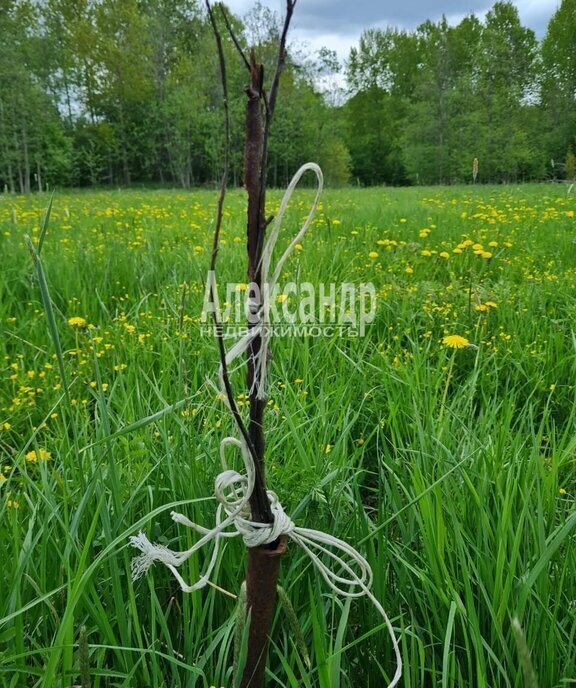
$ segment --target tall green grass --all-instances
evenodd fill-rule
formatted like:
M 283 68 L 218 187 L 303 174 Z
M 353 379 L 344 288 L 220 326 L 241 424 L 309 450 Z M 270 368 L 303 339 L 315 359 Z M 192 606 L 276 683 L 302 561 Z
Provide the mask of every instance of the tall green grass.
M 576 269 L 574 199 L 550 197 L 545 187 L 475 189 L 366 190 L 327 193 L 323 212 L 285 277 L 327 282 L 373 280 L 380 293 L 378 316 L 363 339 L 285 339 L 273 342 L 271 405 L 267 413 L 268 481 L 297 523 L 331 532 L 357 546 L 373 566 L 375 593 L 389 612 L 401 638 L 405 669 L 402 686 L 452 688 L 465 686 L 520 687 L 537 678 L 540 688 L 569 685 L 576 680 L 575 345 Z M 214 341 L 198 332 L 214 197 L 208 193 L 121 192 L 55 196 L 49 226 L 41 224 L 48 197 L 2 199 L 0 209 L 0 313 L 3 365 L 0 404 L 0 448 L 4 478 L 0 488 L 0 686 L 80 686 L 89 674 L 90 686 L 232 686 L 236 601 L 212 588 L 184 596 L 166 570 L 156 567 L 142 580 L 132 583 L 127 538 L 141 528 L 156 540 L 181 549 L 194 537 L 171 522 L 169 510 L 176 507 L 203 525 L 213 523 L 212 481 L 218 470 L 218 444 L 232 423 L 205 379 L 215 373 L 218 358 Z M 338 688 L 385 685 L 394 673 L 393 651 L 381 619 L 367 601 L 342 601 L 331 594 L 304 554 L 291 546 L 283 562 L 281 583 L 294 609 L 311 659 L 309 664 L 281 607 L 276 614 L 269 664 L 270 686 Z M 220 261 L 220 281 L 244 281 L 243 197 L 231 193 Z M 217 585 L 237 595 L 243 579 L 244 551 L 240 542 L 230 542 L 219 559 Z M 492 259 L 452 252 L 465 236 L 484 244 L 496 241 Z M 465 335 L 479 349 L 447 350 L 441 341 L 445 334 Z M 195 579 L 205 563 L 206 553 L 185 565 L 186 578 Z M 309 192 L 302 192 L 303 205 L 294 204 L 290 227 L 305 213 Z M 42 448 L 52 454 L 48 461 L 28 461 L 25 454 Z M 74 328 L 66 319 L 82 316 L 95 328 Z M 232 380 L 238 393 L 245 391 L 241 372 Z M 475 307 L 488 301 L 498 304 L 485 313 Z

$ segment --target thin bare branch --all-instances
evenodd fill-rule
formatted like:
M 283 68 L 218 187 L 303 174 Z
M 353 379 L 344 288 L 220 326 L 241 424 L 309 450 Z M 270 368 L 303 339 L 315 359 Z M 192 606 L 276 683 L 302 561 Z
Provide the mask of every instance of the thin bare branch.
M 286 57 L 286 48 L 287 36 L 289 27 L 296 3 L 296 0 L 287 0 L 286 5 L 286 14 L 285 18 L 279 46 L 276 69 L 270 89 L 268 100 L 268 111 L 267 122 L 273 118 L 278 92 L 280 82 L 280 78 L 285 67 Z
M 206 6 L 216 42 L 219 60 L 223 93 L 224 121 L 225 141 L 223 170 L 217 204 L 217 210 L 210 266 L 211 273 L 215 270 L 219 247 L 219 241 L 223 216 L 223 210 L 227 187 L 230 159 L 230 120 L 227 85 L 226 66 L 221 38 L 209 0 L 205 0 Z M 222 326 L 218 319 L 218 315 L 214 309 L 213 315 L 215 330 L 222 369 L 222 377 L 228 402 L 236 423 L 255 461 L 257 456 L 247 429 L 239 412 L 230 382 L 226 360 L 226 352 L 224 344 Z M 211 297 L 214 303 L 216 297 L 211 288 Z
M 268 156 L 268 145 L 271 125 L 274 114 L 281 76 L 284 70 L 286 62 L 286 45 L 288 32 L 295 6 L 297 0 L 286 0 L 286 14 L 279 45 L 276 68 L 270 89 L 269 96 L 262 90 L 262 96 L 265 106 L 265 118 L 262 157 L 262 164 L 260 170 L 260 204 L 263 209 L 265 205 L 265 199 L 267 164 Z M 260 255 L 264 243 L 265 231 L 260 234 L 257 251 Z
M 214 271 L 216 263 L 219 245 L 219 240 L 223 215 L 223 209 L 227 186 L 227 182 L 229 173 L 230 149 L 230 121 L 226 70 L 226 66 L 221 37 L 214 16 L 209 0 L 205 0 L 206 7 L 213 31 L 217 47 L 223 92 L 224 124 L 225 141 L 224 146 L 224 163 L 217 205 L 217 214 L 213 242 L 210 270 Z
M 250 65 L 248 60 L 237 38 L 231 25 L 223 4 L 219 4 L 219 8 L 224 20 L 225 25 L 228 32 L 243 62 L 248 71 L 250 72 Z

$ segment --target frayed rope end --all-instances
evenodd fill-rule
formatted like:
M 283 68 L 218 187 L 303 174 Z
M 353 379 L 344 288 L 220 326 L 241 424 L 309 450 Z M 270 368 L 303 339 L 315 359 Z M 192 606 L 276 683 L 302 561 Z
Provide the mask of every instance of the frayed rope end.
M 141 555 L 133 558 L 131 564 L 131 568 L 132 580 L 135 581 L 144 576 L 155 560 L 153 553 L 154 546 L 150 542 L 144 533 L 141 531 L 135 536 L 131 536 L 129 539 L 130 545 L 140 550 L 142 553 Z
M 131 563 L 131 567 L 132 579 L 135 581 L 144 576 L 151 566 L 158 561 L 167 565 L 178 566 L 180 562 L 176 554 L 165 546 L 151 543 L 141 530 L 138 534 L 129 538 L 130 545 L 141 551 L 142 554 L 134 558 Z

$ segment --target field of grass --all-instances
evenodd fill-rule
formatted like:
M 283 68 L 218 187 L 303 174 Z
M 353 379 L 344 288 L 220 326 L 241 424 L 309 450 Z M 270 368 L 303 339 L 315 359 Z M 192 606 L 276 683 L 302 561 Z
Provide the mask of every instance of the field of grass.
M 274 340 L 267 428 L 268 482 L 298 524 L 329 531 L 357 547 L 374 567 L 374 592 L 386 608 L 400 637 L 405 666 L 402 687 L 560 687 L 576 684 L 576 217 L 576 200 L 558 186 L 329 191 L 302 248 L 289 259 L 283 279 L 318 282 L 374 282 L 379 295 L 377 316 L 364 338 L 286 338 Z M 210 526 L 214 520 L 213 479 L 219 469 L 218 444 L 232 430 L 230 417 L 205 377 L 215 375 L 218 358 L 214 338 L 200 335 L 199 324 L 216 198 L 212 191 L 57 193 L 41 257 L 46 286 L 40 281 L 24 235 L 37 242 L 48 196 L 0 199 L 0 324 L 1 328 L 0 439 L 0 686 L 78 686 L 88 673 L 93 686 L 232 687 L 235 600 L 211 588 L 184 596 L 168 570 L 158 565 L 136 583 L 131 582 L 129 536 L 142 528 L 151 538 L 181 550 L 195 537 L 169 519 L 175 504 L 193 520 Z M 283 612 L 277 612 L 270 655 L 269 686 L 338 688 L 384 687 L 395 671 L 392 647 L 380 617 L 368 602 L 336 599 L 303 553 L 290 546 L 280 578 L 294 607 L 312 660 L 307 666 Z M 244 195 L 238 190 L 229 194 L 219 265 L 220 281 L 245 282 Z M 236 594 L 243 579 L 243 543 L 231 541 L 220 557 L 215 582 Z M 298 192 L 279 243 L 285 246 L 310 205 L 311 191 Z M 518 617 L 539 683 L 530 678 L 511 623 Z M 195 581 L 210 555 L 206 551 L 183 566 L 184 578 Z M 451 349 L 442 342 L 449 334 L 467 338 L 475 347 Z M 232 377 L 238 396 L 246 391 L 242 371 Z M 42 302 L 48 288 L 53 313 Z M 271 213 L 281 196 L 270 194 Z

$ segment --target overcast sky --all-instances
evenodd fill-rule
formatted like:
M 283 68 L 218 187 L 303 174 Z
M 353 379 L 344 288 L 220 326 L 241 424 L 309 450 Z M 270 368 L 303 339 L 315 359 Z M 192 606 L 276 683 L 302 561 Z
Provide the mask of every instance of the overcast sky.
M 313 50 L 324 46 L 337 51 L 340 58 L 346 58 L 351 47 L 356 44 L 363 30 L 367 28 L 393 26 L 404 28 L 413 28 L 427 19 L 438 20 L 445 14 L 452 23 L 470 13 L 482 15 L 495 3 L 490 0 L 297 0 L 291 35 L 293 39 L 307 42 Z M 561 0 L 515 0 L 523 23 L 534 30 L 540 38 L 545 34 L 547 24 Z M 229 7 L 242 17 L 254 4 L 254 0 L 226 0 Z M 264 4 L 283 15 L 285 0 L 261 0 Z

